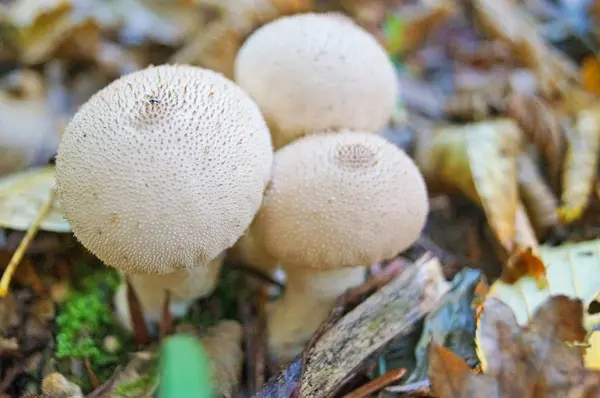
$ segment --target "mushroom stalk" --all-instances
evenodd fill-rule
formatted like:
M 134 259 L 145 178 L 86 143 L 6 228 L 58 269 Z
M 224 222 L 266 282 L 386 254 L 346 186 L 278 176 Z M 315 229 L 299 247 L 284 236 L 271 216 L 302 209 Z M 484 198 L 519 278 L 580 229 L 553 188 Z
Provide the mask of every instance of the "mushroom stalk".
M 301 268 L 286 268 L 287 283 L 286 289 L 282 297 L 270 305 L 268 309 L 269 348 L 278 361 L 287 361 L 299 354 L 332 309 L 337 298 L 351 288 L 361 285 L 367 279 L 364 265 L 359 267 L 325 270 Z
M 167 292 L 170 291 L 169 312 L 176 317 L 181 317 L 185 315 L 194 300 L 211 294 L 215 288 L 225 255 L 221 254 L 205 266 L 178 270 L 168 274 L 131 274 L 126 276 L 134 289 L 142 310 L 144 318 L 149 327 L 152 323 L 159 322 L 162 316 L 163 308 Z M 133 330 L 127 296 L 127 285 L 124 280 L 115 295 L 115 305 L 119 320 L 122 326 L 129 331 Z

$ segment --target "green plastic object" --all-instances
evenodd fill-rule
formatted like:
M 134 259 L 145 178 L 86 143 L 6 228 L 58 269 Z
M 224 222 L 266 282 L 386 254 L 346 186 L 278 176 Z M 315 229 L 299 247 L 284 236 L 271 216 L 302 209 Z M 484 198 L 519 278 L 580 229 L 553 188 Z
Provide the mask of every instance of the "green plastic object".
M 165 339 L 162 345 L 160 363 L 160 379 L 157 398 L 211 398 L 213 394 L 211 361 L 199 339 L 190 335 L 175 335 Z

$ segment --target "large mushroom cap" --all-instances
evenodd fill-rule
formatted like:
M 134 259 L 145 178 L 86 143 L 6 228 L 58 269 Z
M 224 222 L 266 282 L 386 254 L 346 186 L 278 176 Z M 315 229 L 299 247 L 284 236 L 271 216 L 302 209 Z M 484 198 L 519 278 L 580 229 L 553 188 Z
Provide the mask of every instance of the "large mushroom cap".
M 207 263 L 235 242 L 249 225 L 260 206 L 264 189 L 269 179 L 273 155 L 269 132 L 257 106 L 237 85 L 215 72 L 196 67 L 164 65 L 132 73 L 115 81 L 97 93 L 81 108 L 67 127 L 60 145 L 57 161 L 58 198 L 75 235 L 85 247 L 107 264 L 132 273 L 166 273 Z
M 266 250 L 287 267 L 311 267 L 327 269 L 345 266 L 360 266 L 391 258 L 411 245 L 418 237 L 424 225 L 428 209 L 428 200 L 425 183 L 413 161 L 399 148 L 379 136 L 367 133 L 343 132 L 338 134 L 312 135 L 293 142 L 275 153 L 272 179 L 254 226 L 262 235 Z
M 248 38 L 237 55 L 235 67 L 235 78 L 239 85 L 256 100 L 271 127 L 275 146 L 280 147 L 305 134 L 328 130 L 352 129 L 371 132 L 380 130 L 388 121 L 393 113 L 398 92 L 398 86 L 393 65 L 382 46 L 366 31 L 342 15 L 306 13 L 280 18 L 261 27 Z

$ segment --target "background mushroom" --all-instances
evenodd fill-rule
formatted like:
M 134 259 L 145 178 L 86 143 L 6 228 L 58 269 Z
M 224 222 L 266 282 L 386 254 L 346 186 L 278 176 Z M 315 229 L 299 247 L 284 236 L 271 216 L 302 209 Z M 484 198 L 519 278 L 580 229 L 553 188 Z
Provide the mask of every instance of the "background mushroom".
M 376 132 L 386 125 L 393 113 L 398 92 L 398 84 L 393 66 L 384 49 L 372 35 L 341 14 L 331 13 L 320 14 L 307 13 L 280 18 L 261 27 L 250 36 L 237 54 L 235 66 L 235 79 L 258 103 L 271 129 L 274 147 L 278 148 L 304 135 L 329 130 L 351 129 L 361 131 Z
M 195 281 L 186 287 L 185 299 L 211 293 L 221 261 L 213 261 L 243 234 L 258 210 L 270 173 L 273 155 L 269 132 L 257 106 L 238 86 L 221 75 L 205 69 L 189 66 L 163 65 L 132 73 L 115 81 L 94 95 L 79 110 L 67 127 L 60 143 L 57 159 L 57 183 L 59 199 L 65 216 L 78 240 L 103 262 L 129 274 L 179 274 L 166 276 L 163 280 L 166 285 L 184 284 L 182 270 L 189 270 Z M 147 277 L 132 278 L 144 308 L 156 307 L 154 297 L 159 278 Z M 198 277 L 203 271 L 207 277 Z
M 287 288 L 284 296 L 269 309 L 269 343 L 272 353 L 280 359 L 288 359 L 299 352 L 331 308 L 337 296 L 364 280 L 365 266 L 394 257 L 413 243 L 423 229 L 428 211 L 428 199 L 425 183 L 413 161 L 399 148 L 377 135 L 359 132 L 341 132 L 321 135 L 311 135 L 293 142 L 275 153 L 272 180 L 266 192 L 261 209 L 254 222 L 253 230 L 260 235 L 266 251 L 281 264 L 287 274 Z

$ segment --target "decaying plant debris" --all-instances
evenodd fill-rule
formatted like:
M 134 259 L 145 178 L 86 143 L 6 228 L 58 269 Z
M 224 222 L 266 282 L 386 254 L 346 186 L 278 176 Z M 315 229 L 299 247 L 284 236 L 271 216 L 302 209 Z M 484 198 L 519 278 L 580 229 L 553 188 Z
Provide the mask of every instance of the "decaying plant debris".
M 600 299 L 600 62 L 598 58 L 600 1 L 436 0 L 187 0 L 59 1 L 7 0 L 0 5 L 0 270 L 12 262 L 0 288 L 0 397 L 147 397 L 155 393 L 160 380 L 158 350 L 163 339 L 172 334 L 189 333 L 203 341 L 213 366 L 216 397 L 298 397 L 600 397 L 599 303 Z M 409 153 L 424 176 L 430 198 L 430 214 L 422 237 L 409 249 L 388 262 L 371 264 L 367 281 L 342 295 L 304 351 L 288 363 L 277 363 L 269 352 L 267 320 L 270 300 L 285 291 L 285 285 L 254 264 L 239 264 L 241 256 L 227 256 L 213 294 L 191 302 L 184 318 L 176 320 L 169 310 L 178 297 L 168 292 L 152 298 L 155 311 L 149 318 L 133 288 L 121 289 L 131 331 L 121 328 L 112 300 L 125 283 L 118 274 L 103 266 L 73 238 L 57 201 L 49 199 L 55 182 L 54 154 L 68 120 L 95 93 L 122 75 L 153 65 L 180 63 L 206 67 L 234 79 L 236 53 L 255 30 L 276 18 L 310 11 L 344 13 L 376 38 L 396 65 L 401 101 L 382 135 Z M 263 268 L 273 270 L 272 258 L 256 255 Z M 36 222 L 39 211 L 45 207 L 45 216 Z

